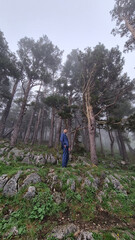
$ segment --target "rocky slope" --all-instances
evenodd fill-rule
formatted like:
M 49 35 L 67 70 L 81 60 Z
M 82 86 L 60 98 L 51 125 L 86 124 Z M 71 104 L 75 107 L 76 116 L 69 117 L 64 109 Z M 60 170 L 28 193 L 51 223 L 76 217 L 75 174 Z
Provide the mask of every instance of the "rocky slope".
M 98 167 L 89 164 L 87 157 L 81 156 L 72 156 L 67 168 L 61 168 L 61 153 L 56 153 L 54 149 L 49 150 L 45 147 L 29 148 L 10 148 L 9 143 L 1 142 L 0 156 L 0 239 L 30 239 L 34 240 L 42 239 L 46 240 L 69 239 L 83 240 L 106 239 L 106 240 L 115 239 L 123 239 L 121 240 L 135 239 L 135 213 L 134 209 L 135 203 L 135 174 L 132 166 L 128 167 L 120 159 L 100 158 L 100 163 Z

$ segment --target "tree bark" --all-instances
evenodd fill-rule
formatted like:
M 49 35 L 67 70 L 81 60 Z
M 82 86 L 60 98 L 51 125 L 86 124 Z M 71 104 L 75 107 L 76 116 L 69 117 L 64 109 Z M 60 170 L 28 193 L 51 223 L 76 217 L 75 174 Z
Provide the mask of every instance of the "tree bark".
M 31 125 L 32 123 L 35 111 L 36 110 L 32 109 L 31 115 L 28 125 L 26 133 L 24 140 L 24 143 L 27 144 L 29 140 L 30 134 Z
M 60 142 L 60 138 L 62 123 L 62 118 L 60 117 L 59 116 L 57 130 L 56 135 L 55 144 L 55 148 L 57 148 Z
M 92 164 L 97 165 L 98 163 L 96 151 L 96 143 L 95 138 L 96 130 L 96 126 L 95 117 L 93 111 L 93 107 L 90 105 L 86 107 L 87 114 L 88 124 L 88 128 L 90 143 L 90 150 L 91 160 Z
M 128 29 L 131 33 L 134 39 L 135 39 L 135 29 L 133 27 L 125 17 L 123 17 L 123 19 L 125 22 L 125 24 Z
M 50 136 L 49 141 L 49 147 L 52 147 L 53 146 L 53 142 L 54 128 L 54 122 L 55 110 L 56 109 L 52 108 L 51 122 Z
M 39 134 L 40 132 L 39 137 L 39 144 L 41 144 L 43 140 L 43 136 L 44 130 L 43 132 L 43 127 L 44 123 L 43 125 L 44 117 L 44 109 L 42 109 L 41 118 L 40 129 Z
M 25 110 L 25 109 L 27 102 L 28 97 L 30 90 L 31 80 L 29 80 L 28 83 L 26 91 L 24 97 L 21 108 L 17 121 L 14 126 L 14 129 L 11 136 L 11 140 L 10 142 L 11 146 L 14 146 L 17 140 L 17 139 L 19 132 L 22 122 Z
M 17 86 L 19 81 L 17 78 L 16 80 L 13 87 L 10 99 L 8 100 L 5 110 L 3 112 L 2 117 L 0 121 L 0 137 L 3 137 L 4 132 L 6 123 L 6 121 L 8 117 L 12 103 L 14 96 L 16 92 Z
M 108 128 L 108 134 L 110 139 L 111 145 L 110 143 L 111 150 L 111 154 L 113 158 L 114 156 L 114 137 L 112 131 L 109 127 L 108 125 L 107 130 Z
M 36 123 L 35 123 L 34 136 L 33 134 L 32 144 L 34 144 L 37 138 L 37 136 L 39 128 L 40 121 L 41 115 L 42 110 L 40 109 L 38 114 L 38 118 Z
M 124 161 L 128 161 L 129 160 L 128 157 L 125 145 L 122 134 L 121 130 L 118 129 L 117 132 L 118 130 L 118 135 L 121 146 L 122 153 L 122 157 Z
M 100 140 L 101 152 L 102 155 L 105 156 L 104 151 L 102 140 L 101 131 L 99 126 L 99 136 Z

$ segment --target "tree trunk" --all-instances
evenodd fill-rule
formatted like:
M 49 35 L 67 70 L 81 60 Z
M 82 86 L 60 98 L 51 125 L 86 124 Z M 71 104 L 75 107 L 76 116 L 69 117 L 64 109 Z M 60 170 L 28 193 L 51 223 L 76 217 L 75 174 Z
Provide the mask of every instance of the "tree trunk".
M 108 134 L 110 139 L 111 145 L 110 143 L 111 150 L 111 154 L 114 158 L 114 138 L 111 128 L 110 130 L 108 126 L 107 128 L 108 130 Z
M 96 126 L 95 117 L 93 111 L 93 107 L 90 105 L 86 107 L 87 114 L 88 124 L 88 128 L 90 143 L 90 148 L 91 160 L 92 164 L 97 165 L 98 163 L 96 151 L 96 143 L 95 138 L 96 130 Z
M 101 152 L 102 155 L 105 156 L 103 146 L 101 133 L 100 128 L 99 126 L 99 136 L 100 140 Z
M 123 19 L 125 22 L 126 26 L 131 33 L 134 39 L 135 39 L 135 29 L 133 27 L 125 17 L 123 17 Z
M 31 80 L 29 80 L 26 91 L 24 97 L 21 108 L 17 121 L 14 126 L 14 129 L 11 136 L 11 140 L 10 142 L 11 146 L 14 146 L 17 140 L 17 139 L 19 132 L 22 122 L 24 115 L 26 105 L 28 97 L 30 90 Z
M 53 142 L 54 128 L 54 122 L 55 110 L 56 109 L 52 108 L 51 122 L 50 136 L 49 141 L 49 147 L 52 147 L 53 146 Z
M 71 119 L 68 119 L 68 133 L 67 134 L 69 143 L 69 147 L 71 147 Z
M 115 134 L 117 142 L 120 155 L 122 158 L 122 151 L 120 142 L 118 134 L 118 130 L 117 133 L 115 130 Z
M 35 106 L 33 107 L 31 115 L 27 129 L 24 141 L 26 145 L 28 142 L 30 134 L 30 130 L 34 115 L 36 110 L 36 106 L 37 104 L 40 91 L 42 85 L 42 81 L 39 87 L 38 93 L 36 97 Z
M 36 123 L 35 124 L 34 135 L 33 136 L 32 143 L 33 145 L 35 141 L 36 141 L 39 128 L 40 121 L 41 115 L 42 110 L 40 109 L 38 114 L 38 118 Z
M 55 147 L 56 148 L 57 148 L 60 142 L 60 138 L 62 123 L 62 118 L 60 117 L 59 116 L 57 130 L 56 134 Z
M 6 121 L 8 117 L 12 103 L 14 96 L 16 92 L 17 87 L 19 80 L 17 79 L 14 84 L 12 91 L 11 96 L 7 103 L 5 110 L 3 112 L 2 117 L 0 121 L 0 137 L 3 137 L 4 132 L 6 123 Z
M 126 142 L 126 143 L 131 154 L 135 154 L 135 149 L 132 148 L 129 142 Z
M 32 109 L 31 115 L 28 125 L 26 133 L 24 140 L 24 143 L 27 144 L 29 140 L 30 134 L 31 125 L 32 123 L 35 111 L 36 110 Z
M 128 157 L 125 145 L 122 134 L 121 130 L 118 129 L 117 131 L 118 131 L 119 140 L 121 145 L 122 155 L 122 157 L 124 161 L 128 161 L 129 160 Z
M 43 125 L 44 117 L 44 109 L 42 109 L 41 118 L 40 129 L 39 140 L 39 144 L 41 144 L 43 140 L 43 134 L 44 132 L 43 129 L 44 131 L 43 127 L 44 123 Z

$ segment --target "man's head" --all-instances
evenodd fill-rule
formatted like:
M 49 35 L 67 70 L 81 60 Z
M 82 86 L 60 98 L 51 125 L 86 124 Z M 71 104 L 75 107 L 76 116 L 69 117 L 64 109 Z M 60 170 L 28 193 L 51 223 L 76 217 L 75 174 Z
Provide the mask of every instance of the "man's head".
M 66 130 L 65 128 L 63 132 L 66 134 L 68 132 L 67 128 Z

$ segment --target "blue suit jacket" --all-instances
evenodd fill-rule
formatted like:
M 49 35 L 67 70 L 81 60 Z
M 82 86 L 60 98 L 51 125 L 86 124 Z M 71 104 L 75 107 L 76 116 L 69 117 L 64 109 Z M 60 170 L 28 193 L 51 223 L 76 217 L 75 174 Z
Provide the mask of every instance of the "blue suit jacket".
M 62 147 L 63 150 L 64 146 L 65 144 L 68 148 L 69 146 L 69 144 L 68 139 L 65 133 L 62 133 L 60 139 Z

